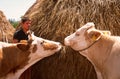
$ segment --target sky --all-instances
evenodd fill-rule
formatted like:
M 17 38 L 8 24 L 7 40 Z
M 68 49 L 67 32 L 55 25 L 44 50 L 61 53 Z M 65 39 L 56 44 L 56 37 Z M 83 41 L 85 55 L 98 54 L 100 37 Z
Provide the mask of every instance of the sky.
M 36 0 L 0 0 L 0 10 L 3 12 L 7 19 L 11 19 L 20 20 L 20 17 L 24 15 L 27 10 L 34 4 Z

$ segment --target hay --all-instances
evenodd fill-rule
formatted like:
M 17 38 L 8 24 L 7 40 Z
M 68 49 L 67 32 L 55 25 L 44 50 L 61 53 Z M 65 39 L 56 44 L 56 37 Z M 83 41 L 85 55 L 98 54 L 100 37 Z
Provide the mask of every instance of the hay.
M 48 39 L 61 42 L 63 45 L 63 41 L 66 36 L 72 33 L 77 29 L 83 25 L 88 22 L 94 22 L 96 26 L 96 28 L 101 29 L 109 30 L 111 31 L 113 35 L 120 35 L 120 0 L 37 0 L 35 4 L 27 11 L 25 15 L 31 17 L 31 18 L 33 22 L 31 29 L 35 32 L 35 35 Z M 46 58 L 42 60 L 38 63 L 33 66 L 32 71 L 32 79 L 78 79 L 96 79 L 96 75 L 93 67 L 89 61 L 77 52 L 68 47 L 64 47 L 64 52 L 63 50 L 56 54 L 52 56 Z
M 12 42 L 12 38 L 14 30 L 15 30 L 8 20 L 6 18 L 3 12 L 1 10 L 0 13 L 0 41 L 8 42 Z

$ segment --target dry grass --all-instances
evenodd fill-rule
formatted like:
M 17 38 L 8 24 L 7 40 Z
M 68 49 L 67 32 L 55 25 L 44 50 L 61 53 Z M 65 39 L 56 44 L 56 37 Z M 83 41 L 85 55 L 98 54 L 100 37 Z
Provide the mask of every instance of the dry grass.
M 6 18 L 2 11 L 0 11 L 0 41 L 8 42 L 12 42 L 12 38 L 14 30 L 15 30 L 8 20 Z

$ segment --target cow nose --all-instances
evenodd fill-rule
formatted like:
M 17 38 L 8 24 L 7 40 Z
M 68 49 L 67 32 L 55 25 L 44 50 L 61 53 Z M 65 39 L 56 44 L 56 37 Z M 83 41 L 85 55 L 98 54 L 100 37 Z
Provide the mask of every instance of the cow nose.
M 60 43 L 57 44 L 60 46 L 62 46 L 62 44 Z
M 58 43 L 58 49 L 61 49 L 63 46 L 61 43 Z
M 66 38 L 64 40 L 64 44 L 67 46 L 71 45 L 70 44 L 69 40 Z

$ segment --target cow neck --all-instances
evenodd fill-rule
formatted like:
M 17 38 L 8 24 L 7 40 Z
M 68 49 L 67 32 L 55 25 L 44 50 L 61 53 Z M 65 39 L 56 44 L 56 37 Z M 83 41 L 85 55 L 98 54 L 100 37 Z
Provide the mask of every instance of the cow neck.
M 78 51 L 80 52 L 84 51 L 88 49 L 93 46 L 96 42 L 97 42 L 102 38 L 98 38 L 100 39 L 96 40 L 91 44 L 87 47 L 80 50 Z

